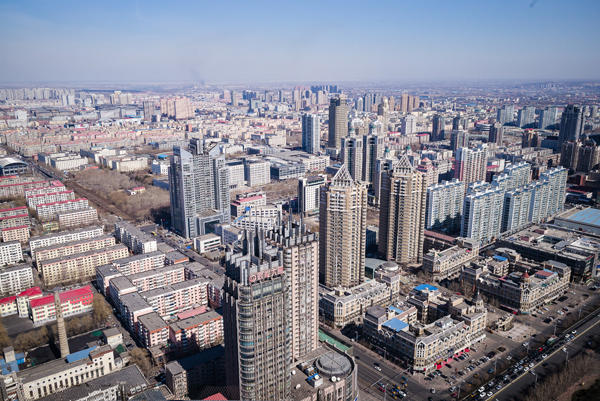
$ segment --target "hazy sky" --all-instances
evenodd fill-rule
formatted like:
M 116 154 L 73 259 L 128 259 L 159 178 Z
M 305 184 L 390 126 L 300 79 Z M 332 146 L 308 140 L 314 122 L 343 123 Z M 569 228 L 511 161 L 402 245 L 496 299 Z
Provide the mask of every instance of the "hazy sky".
M 204 80 L 208 82 L 344 81 L 491 79 L 600 79 L 600 0 L 468 0 L 312 1 L 226 1 L 46 1 L 0 0 L 0 82 L 53 81 L 97 81 L 130 82 Z

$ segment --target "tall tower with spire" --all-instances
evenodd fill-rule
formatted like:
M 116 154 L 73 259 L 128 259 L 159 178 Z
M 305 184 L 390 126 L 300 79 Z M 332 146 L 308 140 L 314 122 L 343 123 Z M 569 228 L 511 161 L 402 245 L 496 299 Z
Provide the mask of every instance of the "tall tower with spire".
M 319 278 L 321 283 L 328 287 L 339 287 L 346 288 L 358 285 L 364 281 L 364 271 L 367 211 L 367 188 L 352 177 L 346 166 L 342 166 L 333 178 L 327 189 L 321 192 L 320 210 Z
M 61 358 L 66 358 L 70 353 L 67 334 L 66 329 L 60 298 L 58 291 L 54 292 L 54 299 L 56 318 L 57 324 L 57 328 Z

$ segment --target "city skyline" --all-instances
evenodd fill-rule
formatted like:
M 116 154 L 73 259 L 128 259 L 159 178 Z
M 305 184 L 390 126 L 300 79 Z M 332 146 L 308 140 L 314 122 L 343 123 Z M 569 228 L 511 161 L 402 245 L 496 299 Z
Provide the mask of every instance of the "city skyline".
M 598 71 L 592 67 L 600 61 L 592 40 L 600 31 L 594 20 L 600 10 L 600 3 L 587 1 L 570 8 L 560 1 L 508 1 L 489 4 L 472 1 L 458 4 L 435 2 L 381 5 L 368 7 L 352 2 L 285 4 L 267 2 L 226 4 L 180 2 L 167 9 L 154 2 L 92 5 L 67 2 L 44 4 L 29 2 L 8 2 L 0 5 L 0 32 L 5 39 L 0 47 L 4 54 L 13 54 L 0 67 L 0 75 L 5 83 L 74 81 L 79 82 L 247 82 L 382 81 L 465 80 L 598 79 Z

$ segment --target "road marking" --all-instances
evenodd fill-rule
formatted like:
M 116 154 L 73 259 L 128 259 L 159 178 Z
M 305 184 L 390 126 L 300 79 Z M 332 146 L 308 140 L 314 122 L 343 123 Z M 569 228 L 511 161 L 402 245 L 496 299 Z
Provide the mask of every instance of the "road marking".
M 562 351 L 562 347 L 560 347 L 536 364 L 531 369 L 526 372 L 524 372 L 514 380 L 506 386 L 501 389 L 490 397 L 485 400 L 487 401 L 491 400 L 498 395 L 503 391 L 508 388 L 541 364 L 546 360 L 556 354 L 557 352 Z M 571 343 L 577 339 L 595 326 L 600 323 L 600 319 L 597 318 L 596 322 L 591 325 L 586 329 L 582 331 L 577 333 L 571 341 Z

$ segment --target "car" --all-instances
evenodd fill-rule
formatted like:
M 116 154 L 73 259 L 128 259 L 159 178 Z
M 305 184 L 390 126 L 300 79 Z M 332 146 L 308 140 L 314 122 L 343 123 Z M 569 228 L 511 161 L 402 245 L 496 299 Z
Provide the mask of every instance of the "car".
M 484 388 L 483 386 L 478 389 L 478 390 L 480 393 L 485 391 L 485 386 Z
M 548 355 L 544 353 L 544 355 L 543 353 L 541 357 L 543 358 L 541 359 L 544 359 L 548 357 Z
M 577 330 L 574 330 L 570 333 L 574 335 L 577 333 Z
M 457 398 L 458 395 L 457 392 L 453 392 L 452 394 L 451 392 L 451 397 L 453 398 Z
M 491 391 L 487 393 L 487 397 L 492 397 L 493 395 L 493 391 L 492 393 Z
M 530 362 L 528 366 L 530 367 L 528 368 L 533 368 L 534 367 L 534 363 L 532 362 Z
M 430 392 L 433 394 L 437 393 L 436 392 L 435 388 L 430 388 Z
M 377 371 L 381 372 L 382 369 L 380 369 L 382 368 L 378 366 L 374 366 L 374 367 Z
M 502 384 L 499 384 L 495 387 L 498 392 L 503 387 Z
M 529 371 L 529 369 L 530 369 L 527 365 L 524 369 L 525 372 Z
M 506 358 L 506 360 L 510 361 L 512 358 L 511 354 L 510 356 L 509 354 Z
M 449 364 L 447 364 L 446 367 L 451 369 L 453 367 Z

